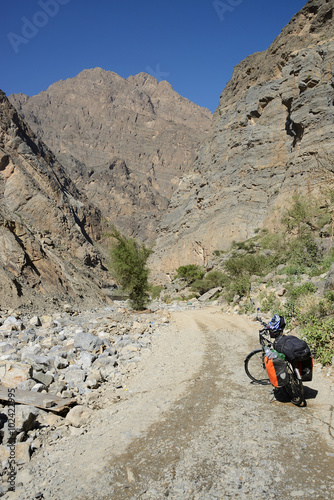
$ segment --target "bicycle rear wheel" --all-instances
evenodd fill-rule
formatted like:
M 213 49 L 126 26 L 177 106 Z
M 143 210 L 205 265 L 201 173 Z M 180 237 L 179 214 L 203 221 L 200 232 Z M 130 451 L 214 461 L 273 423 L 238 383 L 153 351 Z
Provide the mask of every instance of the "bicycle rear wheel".
M 292 366 L 288 363 L 288 368 L 289 382 L 284 388 L 290 399 L 292 403 L 298 406 L 306 406 L 306 403 L 304 395 L 304 388 L 301 380 L 298 379 L 296 374 Z
M 245 371 L 248 377 L 254 382 L 258 384 L 265 385 L 271 384 L 270 383 L 265 366 L 264 361 L 264 353 L 262 349 L 258 349 L 251 352 L 245 359 L 244 364 Z

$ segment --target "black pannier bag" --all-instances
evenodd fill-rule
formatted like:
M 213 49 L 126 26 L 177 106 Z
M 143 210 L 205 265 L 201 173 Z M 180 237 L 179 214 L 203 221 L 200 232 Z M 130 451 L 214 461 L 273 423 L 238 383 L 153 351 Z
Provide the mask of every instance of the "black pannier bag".
M 284 354 L 288 360 L 288 361 L 293 362 L 296 360 L 306 359 L 311 357 L 311 352 L 309 347 L 307 343 L 303 340 L 291 335 L 283 335 L 275 340 L 274 345 L 274 349 Z
M 302 360 L 296 360 L 295 359 L 294 364 L 299 371 L 302 381 L 312 381 L 313 369 L 313 359 L 314 358 L 310 357 Z

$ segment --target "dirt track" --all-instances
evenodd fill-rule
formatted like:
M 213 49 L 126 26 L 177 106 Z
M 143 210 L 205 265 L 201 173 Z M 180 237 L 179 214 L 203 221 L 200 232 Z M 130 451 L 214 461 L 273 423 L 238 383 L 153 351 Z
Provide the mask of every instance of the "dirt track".
M 43 490 L 45 499 L 164 499 L 209 499 L 242 498 L 263 499 L 311 498 L 328 499 L 334 498 L 334 427 L 334 391 L 329 382 L 315 372 L 314 382 L 306 384 L 307 408 L 299 408 L 284 400 L 272 402 L 271 387 L 252 385 L 244 372 L 243 361 L 247 353 L 257 346 L 257 325 L 243 317 L 222 315 L 215 307 L 173 313 L 171 323 L 164 333 L 155 338 L 153 352 L 142 361 L 139 369 L 129 381 L 126 388 L 119 391 L 117 404 L 114 393 L 104 392 L 104 408 L 96 411 L 96 417 L 88 426 L 85 434 L 64 441 L 46 451 L 44 463 L 32 462 L 33 494 Z

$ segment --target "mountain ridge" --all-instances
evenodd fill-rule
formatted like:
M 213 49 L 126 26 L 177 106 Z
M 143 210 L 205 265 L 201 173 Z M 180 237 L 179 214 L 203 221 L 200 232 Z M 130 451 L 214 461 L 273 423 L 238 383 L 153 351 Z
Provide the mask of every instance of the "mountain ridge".
M 267 50 L 249 56 L 235 67 L 232 77 L 221 94 L 220 103 L 215 112 L 209 133 L 201 145 L 193 168 L 182 180 L 178 188 L 174 193 L 165 216 L 161 221 L 154 254 L 151 258 L 151 264 L 162 281 L 180 265 L 192 263 L 207 266 L 214 251 L 228 249 L 234 240 L 239 241 L 252 237 L 259 228 L 269 226 L 274 229 L 280 212 L 288 204 L 294 191 L 316 190 L 322 185 L 333 185 L 334 136 L 333 132 L 334 82 L 332 70 L 334 58 L 333 0 L 311 0 L 292 19 Z
M 143 240 L 154 241 L 156 225 L 181 177 L 194 161 L 199 144 L 208 131 L 212 116 L 210 111 L 195 104 L 176 93 L 167 81 L 158 82 L 153 76 L 142 73 L 125 79 L 112 72 L 96 68 L 84 70 L 75 77 L 52 84 L 48 89 L 33 97 L 22 95 L 9 95 L 10 100 L 36 133 L 55 153 L 81 191 L 85 192 L 108 219 L 126 234 L 131 234 Z M 128 174 L 124 170 L 115 178 L 112 166 L 124 161 Z M 105 182 L 106 192 L 95 188 Z

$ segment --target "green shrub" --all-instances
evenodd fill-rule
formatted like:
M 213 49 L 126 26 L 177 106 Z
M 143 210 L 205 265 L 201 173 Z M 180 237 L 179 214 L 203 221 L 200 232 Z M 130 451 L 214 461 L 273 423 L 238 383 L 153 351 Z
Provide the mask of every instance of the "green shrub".
M 323 258 L 316 270 L 316 274 L 312 274 L 315 276 L 322 274 L 329 271 L 330 268 L 334 261 L 334 249 L 331 249 Z
M 240 307 L 240 309 L 239 313 L 242 314 L 250 314 L 255 313 L 255 305 L 253 301 L 251 300 L 249 300 Z
M 250 282 L 249 277 L 245 276 L 239 276 L 229 280 L 225 288 L 224 293 L 224 297 L 228 302 L 232 302 L 235 296 L 243 297 L 248 295 L 250 291 Z
M 210 289 L 210 285 L 208 283 L 205 279 L 200 279 L 202 280 L 195 280 L 191 285 L 191 290 L 195 292 L 200 295 L 204 294 L 206 292 Z
M 191 289 L 195 292 L 202 294 L 208 291 L 213 288 L 220 287 L 224 287 L 229 281 L 226 275 L 221 272 L 216 270 L 217 271 L 212 271 L 206 274 L 204 278 L 194 281 L 191 285 Z
M 162 301 L 166 303 L 166 304 L 170 304 L 172 301 L 172 299 L 170 295 L 168 294 L 166 294 L 162 296 Z
M 294 300 L 301 296 L 316 292 L 317 288 L 314 284 L 310 282 L 309 282 L 304 283 L 304 284 L 292 287 L 288 292 L 290 297 Z
M 232 244 L 232 248 L 235 248 L 239 250 L 244 250 L 250 253 L 253 253 L 255 250 L 256 243 L 252 240 L 246 240 L 248 241 L 234 242 Z
M 224 264 L 227 276 L 224 285 L 226 289 L 224 294 L 227 301 L 233 300 L 234 295 L 238 295 L 241 297 L 248 295 L 251 287 L 250 278 L 253 275 L 263 275 L 267 273 L 278 264 L 274 255 L 264 255 L 258 252 L 253 253 L 248 253 L 243 255 L 233 254 L 231 256 Z
M 334 318 L 332 317 L 320 319 L 315 318 L 302 328 L 302 333 L 311 347 L 314 349 L 316 356 L 323 365 L 330 364 L 334 356 Z
M 262 295 L 261 304 L 261 309 L 264 313 L 268 313 L 271 312 L 272 314 L 277 313 L 277 311 L 280 306 L 280 302 L 278 298 L 276 296 L 274 292 L 270 292 L 270 293 L 263 296 Z
M 270 271 L 277 266 L 277 258 L 273 255 L 265 255 L 257 253 L 255 254 L 248 254 L 241 256 L 232 256 L 225 264 L 225 268 L 231 276 L 241 276 L 262 275 L 266 274 Z
M 211 271 L 205 275 L 204 280 L 208 285 L 210 290 L 210 288 L 223 287 L 227 282 L 227 278 L 225 274 L 220 271 L 216 270 L 212 271 Z
M 288 264 L 284 269 L 284 273 L 290 276 L 300 276 L 300 275 L 305 273 L 306 271 L 306 267 L 304 266 L 299 266 L 295 264 Z
M 282 222 L 287 229 L 291 233 L 297 230 L 299 237 L 305 229 L 308 230 L 310 226 L 313 227 L 313 221 L 315 214 L 315 201 L 313 197 L 307 196 L 302 196 L 296 193 L 293 197 L 293 203 L 290 208 L 286 210 L 282 218 Z
M 290 246 L 288 253 L 288 261 L 292 264 L 296 265 L 297 267 L 305 269 L 308 268 L 312 269 L 319 265 L 322 260 L 322 253 L 319 248 L 312 234 L 310 233 L 305 233 L 303 236 L 298 238 L 291 241 Z
M 158 299 L 161 293 L 164 288 L 163 286 L 157 285 L 156 286 L 152 286 L 150 287 L 151 295 L 152 300 Z
M 114 242 L 110 252 L 111 261 L 110 262 L 110 268 L 115 278 L 126 292 L 128 292 L 132 307 L 136 310 L 143 310 L 149 301 L 149 291 L 150 287 L 148 282 L 149 270 L 146 265 L 148 257 L 152 253 L 151 249 L 137 243 L 134 239 L 124 237 L 118 230 L 114 229 L 108 236 L 113 237 Z
M 185 280 L 188 284 L 190 284 L 196 280 L 198 280 L 202 279 L 205 274 L 205 272 L 199 265 L 191 264 L 187 264 L 189 265 L 181 266 L 176 270 L 176 274 L 175 279 L 176 279 L 180 278 Z

